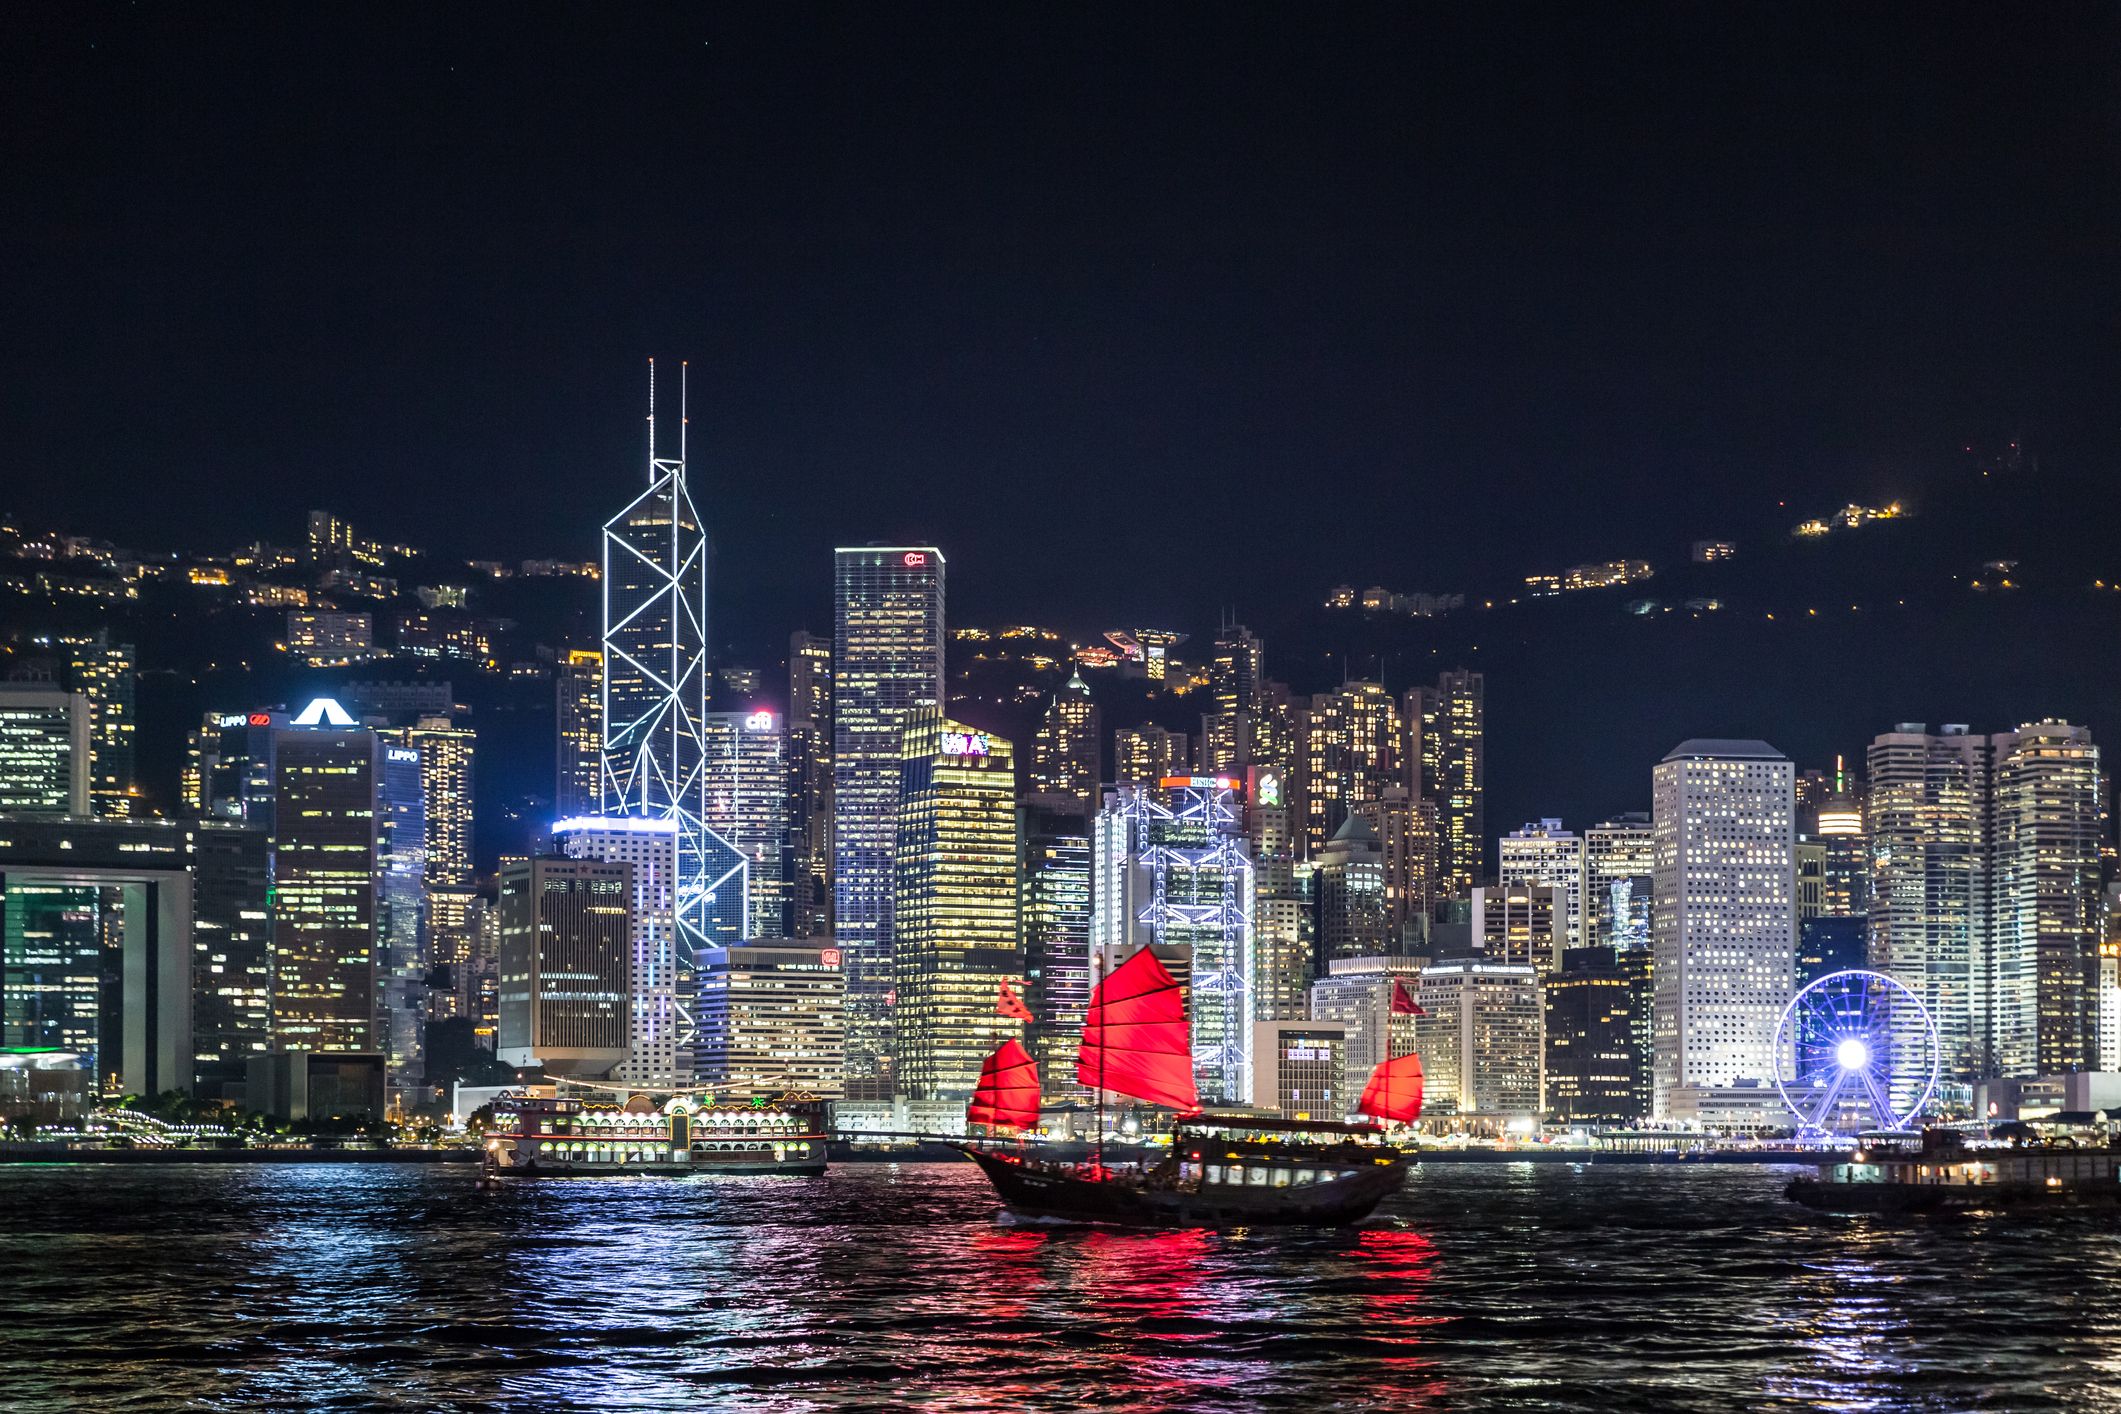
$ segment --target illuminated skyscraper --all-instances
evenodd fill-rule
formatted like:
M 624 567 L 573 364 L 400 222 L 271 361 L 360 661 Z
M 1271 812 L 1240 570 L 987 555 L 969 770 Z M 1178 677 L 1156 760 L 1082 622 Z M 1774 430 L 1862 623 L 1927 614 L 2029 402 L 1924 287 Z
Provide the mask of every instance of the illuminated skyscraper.
M 708 755 L 708 825 L 715 834 L 735 847 L 744 856 L 747 905 L 743 930 L 745 938 L 786 938 L 790 927 L 788 776 L 784 719 L 768 708 L 742 712 L 708 713 L 703 734 Z
M 796 938 L 833 935 L 832 906 L 833 647 L 830 641 L 799 631 L 791 636 L 788 665 L 790 690 L 787 719 L 787 735 L 792 931 Z
M 271 804 L 274 836 L 273 997 L 272 1039 L 275 1050 L 378 1051 L 377 905 L 378 795 L 381 745 L 375 732 L 354 725 L 336 703 L 319 702 L 272 732 Z
M 570 650 L 555 667 L 556 758 L 555 800 L 557 816 L 567 818 L 597 813 L 601 806 L 602 714 L 602 654 L 591 650 Z
M 1199 763 L 1203 770 L 1219 773 L 1237 771 L 1253 763 L 1286 766 L 1279 756 L 1268 750 L 1263 718 L 1267 700 L 1263 642 L 1241 624 L 1224 626 L 1215 639 L 1209 665 L 1212 710 L 1203 714 Z
M 1114 732 L 1114 783 L 1121 785 L 1154 785 L 1166 777 L 1191 774 L 1187 736 L 1152 724 L 1137 727 L 1120 729 Z
M 1318 955 L 1325 964 L 1337 959 L 1380 956 L 1392 951 L 1398 939 L 1391 935 L 1386 871 L 1381 839 L 1361 813 L 1350 813 L 1312 862 L 1318 909 Z
M 1292 807 L 1281 768 L 1254 766 L 1245 773 L 1243 823 L 1254 865 L 1253 964 L 1250 990 L 1254 1022 L 1306 1020 L 1308 989 L 1314 972 L 1316 927 L 1310 865 L 1297 859 Z
M 1984 979 L 1990 1044 L 2002 1073 L 2048 1075 L 2099 1068 L 2098 955 L 2102 938 L 2100 846 L 2102 842 L 2100 756 L 2086 729 L 2052 719 L 1993 736 L 1992 901 L 1991 953 Z
M 645 1086 L 684 1086 L 696 1078 L 696 1054 L 690 1031 L 681 1034 L 682 1001 L 689 1004 L 689 995 L 681 997 L 675 921 L 676 822 L 666 818 L 590 816 L 556 822 L 553 832 L 554 851 L 571 859 L 596 860 L 630 866 L 631 996 L 628 1022 L 628 1055 L 614 1073 L 619 1080 Z
M 1405 785 L 1386 786 L 1381 797 L 1358 806 L 1355 810 L 1379 836 L 1385 867 L 1388 953 L 1413 952 L 1426 936 L 1427 924 L 1434 911 L 1437 864 L 1436 814 L 1433 802 L 1415 799 Z
M 1439 898 L 1463 895 L 1484 878 L 1485 821 L 1484 674 L 1455 669 L 1441 674 L 1435 688 L 1418 688 L 1409 692 L 1405 711 L 1409 736 L 1416 739 L 1410 753 L 1420 772 L 1419 795 L 1437 806 L 1439 835 Z
M 1499 841 L 1499 882 L 1505 886 L 1545 885 L 1554 889 L 1562 905 L 1563 947 L 1582 946 L 1586 931 L 1585 841 L 1581 837 L 1562 828 L 1561 820 L 1551 818 L 1528 823 Z
M 1042 1092 L 1051 1097 L 1074 1090 L 1073 1068 L 1091 989 L 1091 855 L 1090 816 L 1071 796 L 1030 795 L 1021 802 L 1019 814 L 1021 926 L 1026 986 L 1024 1001 L 1034 1017 L 1026 1044 L 1039 1063 Z
M 1775 1028 L 1793 993 L 1796 943 L 1793 766 L 1781 753 L 1762 741 L 1698 739 L 1680 744 L 1653 771 L 1654 891 L 1654 1113 L 1660 1119 L 1700 1119 L 1733 1105 L 1741 1081 L 1770 1082 L 1777 1064 L 1773 1046 Z M 1780 1112 L 1772 1083 L 1747 1097 L 1761 1113 Z
M 499 1023 L 497 1057 L 505 1064 L 520 1067 L 540 1066 L 550 1075 L 604 1077 L 629 1056 L 630 866 L 624 863 L 572 858 L 539 857 L 508 862 L 500 871 Z
M 1300 832 L 1306 857 L 1317 858 L 1351 812 L 1381 798 L 1391 786 L 1407 787 L 1411 779 L 1405 757 L 1406 742 L 1396 701 L 1379 683 L 1349 683 L 1336 692 L 1316 695 L 1297 718 L 1297 778 Z
M 474 776 L 475 732 L 470 726 L 456 726 L 448 716 L 421 717 L 416 726 L 392 734 L 417 751 L 426 817 L 426 875 L 429 885 L 458 885 L 472 880 L 475 862 L 474 819 Z
M 1029 785 L 1036 793 L 1071 796 L 1085 812 L 1095 810 L 1102 784 L 1100 715 L 1080 674 L 1074 674 L 1053 699 L 1034 738 Z
M 86 697 L 89 705 L 90 771 L 91 810 L 97 815 L 123 819 L 138 813 L 134 766 L 137 717 L 135 704 L 136 654 L 132 644 L 112 644 L 105 630 L 88 635 L 60 636 L 56 641 L 68 656 L 68 687 Z
M 780 939 L 762 939 L 742 946 L 712 949 L 701 959 L 699 1080 L 726 1100 L 799 1092 L 836 1100 L 843 1090 L 844 980 L 840 966 L 842 952 L 825 939 L 810 943 Z
M 425 895 L 428 813 L 424 790 L 422 753 L 416 748 L 386 743 L 381 748 L 377 794 L 376 968 L 379 993 L 378 1036 L 391 1084 L 417 1083 L 424 1074 L 424 1030 L 427 1019 L 426 979 L 430 966 Z
M 1903 723 L 1873 739 L 1867 751 L 1875 883 L 1869 910 L 1869 964 L 1903 982 L 1921 1000 L 1938 1029 L 1945 1073 L 1960 1080 L 2001 1073 L 2004 1051 L 2022 1065 L 2030 1065 L 2030 1017 L 2020 1013 L 2009 1042 L 1991 1031 L 1984 959 L 1988 950 L 1990 764 L 1987 738 L 1952 724 L 1931 735 L 1921 723 Z M 2030 996 L 2029 978 L 2016 979 L 1998 995 L 2008 1024 L 2016 995 Z
M 1591 827 L 1584 834 L 1586 934 L 1590 945 L 1626 951 L 1650 948 L 1653 877 L 1653 831 L 1648 813 L 1627 813 Z
M 1250 850 L 1231 777 L 1179 777 L 1158 786 L 1121 785 L 1096 818 L 1093 848 L 1093 934 L 1095 965 L 1100 977 L 1147 945 L 1186 989 L 1196 1084 L 1204 1103 L 1248 1104 L 1252 1089 L 1255 877 Z
M 1490 960 L 1532 966 L 1544 978 L 1558 969 L 1565 946 L 1566 893 L 1562 887 L 1543 884 L 1477 885 L 1471 894 L 1471 937 L 1482 955 Z
M 90 785 L 89 706 L 86 697 L 43 684 L 0 684 L 0 811 L 82 815 L 89 813 Z
M 681 1032 L 690 1034 L 689 995 L 696 951 L 740 940 L 745 905 L 742 855 L 707 826 L 707 771 L 702 733 L 708 698 L 707 561 L 704 530 L 687 485 L 687 424 L 681 396 L 679 445 L 675 459 L 658 454 L 651 365 L 646 488 L 605 526 L 602 577 L 604 596 L 603 794 L 605 814 L 675 821 L 675 921 Z
M 920 707 L 940 708 L 944 701 L 945 566 L 941 551 L 929 546 L 841 548 L 835 551 L 835 623 L 833 681 L 834 928 L 847 972 L 847 1094 L 853 1100 L 891 1098 L 892 911 L 906 730 L 911 713 Z
M 896 994 L 893 1018 L 895 1092 L 907 1100 L 969 1100 L 987 1054 L 1005 1038 L 1020 1035 L 1020 1023 L 998 1015 L 997 1004 L 1004 983 L 1022 994 L 1025 963 L 1018 930 L 1019 891 L 1014 758 L 1011 742 L 945 718 L 937 707 L 915 709 L 906 717 L 898 808 L 892 953 Z

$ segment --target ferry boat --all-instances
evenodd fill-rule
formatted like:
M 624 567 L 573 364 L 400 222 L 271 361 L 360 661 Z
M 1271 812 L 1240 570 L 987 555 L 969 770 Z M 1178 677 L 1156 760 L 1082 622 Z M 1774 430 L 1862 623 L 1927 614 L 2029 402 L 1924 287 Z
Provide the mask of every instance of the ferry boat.
M 988 1058 L 967 1114 L 968 1124 L 986 1127 L 1000 1139 L 959 1146 L 979 1165 L 1009 1212 L 1027 1218 L 1162 1227 L 1349 1224 L 1366 1218 L 1403 1182 L 1412 1154 L 1385 1142 L 1378 1125 L 1200 1112 L 1180 988 L 1150 951 L 1143 948 L 1101 980 L 1093 992 L 1077 1064 L 1077 1080 L 1101 1096 L 1107 1091 L 1179 1110 L 1167 1156 L 1116 1168 L 1105 1163 L 1101 1139 L 1090 1157 L 1073 1162 L 1039 1156 L 1035 1146 L 1005 1136 L 1037 1123 L 1039 1099 L 1036 1065 L 1016 1040 L 1007 1040 Z M 1409 1121 L 1420 1114 L 1421 1062 L 1412 1054 L 1385 1060 L 1367 1086 L 1360 1109 L 1380 1119 Z
M 826 1172 L 827 1156 L 823 1105 L 814 1095 L 794 1093 L 733 1103 L 683 1094 L 658 1103 L 647 1095 L 635 1095 L 619 1103 L 524 1091 L 504 1093 L 493 1102 L 496 1128 L 485 1149 L 484 1176 L 494 1178 L 763 1173 L 814 1176 Z
M 2121 1149 L 2050 1146 L 1971 1148 L 1954 1131 L 1927 1131 L 1920 1151 L 1890 1152 L 1863 1150 L 1820 1166 L 1818 1174 L 1794 1179 L 1785 1190 L 1788 1199 L 1817 1210 L 1850 1213 L 1915 1213 L 2034 1209 L 2105 1209 L 2121 1206 Z

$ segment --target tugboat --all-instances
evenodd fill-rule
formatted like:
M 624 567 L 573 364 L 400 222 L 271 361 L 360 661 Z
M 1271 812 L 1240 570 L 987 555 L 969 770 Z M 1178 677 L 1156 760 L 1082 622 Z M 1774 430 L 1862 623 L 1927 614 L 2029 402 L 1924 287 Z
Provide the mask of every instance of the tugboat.
M 2121 1150 L 2056 1146 L 1969 1148 L 1956 1131 L 1927 1130 L 1920 1151 L 1888 1153 L 1861 1150 L 1821 1165 L 1816 1175 L 1795 1178 L 1785 1190 L 1787 1199 L 1817 1210 L 1844 1213 L 1899 1214 L 2035 1209 L 2110 1209 L 2121 1205 Z
M 711 1097 L 677 1095 L 658 1105 L 645 1094 L 610 1103 L 525 1091 L 506 1092 L 494 1101 L 496 1129 L 486 1148 L 482 1179 L 635 1175 L 748 1174 L 817 1175 L 826 1172 L 827 1158 L 822 1105 L 814 1096 L 794 1093 L 736 1103 L 718 1103 Z
M 1077 1064 L 1077 1080 L 1100 1096 L 1099 1141 L 1089 1161 L 1072 1163 L 1036 1157 L 1024 1146 L 960 1145 L 989 1178 L 1006 1208 L 1021 1217 L 1156 1227 L 1337 1226 L 1361 1221 L 1402 1184 L 1411 1155 L 1385 1142 L 1380 1125 L 1200 1113 L 1184 1008 L 1178 985 L 1149 950 L 1143 948 L 1099 982 L 1092 996 Z M 1036 1124 L 1039 1102 L 1035 1064 L 1012 1038 L 988 1058 L 967 1114 L 968 1121 L 1002 1131 Z M 1107 1091 L 1180 1110 L 1167 1157 L 1117 1169 L 1103 1162 L 1102 1096 Z M 1360 1109 L 1378 1118 L 1405 1122 L 1418 1116 L 1422 1099 L 1420 1060 L 1412 1054 L 1385 1060 L 1367 1086 Z

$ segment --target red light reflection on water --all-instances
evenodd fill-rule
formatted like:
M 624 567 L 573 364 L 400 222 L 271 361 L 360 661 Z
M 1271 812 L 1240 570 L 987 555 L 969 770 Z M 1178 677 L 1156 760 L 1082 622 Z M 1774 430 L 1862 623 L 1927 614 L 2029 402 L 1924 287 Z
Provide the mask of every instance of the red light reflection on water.
M 1426 1328 L 1446 1323 L 1448 1317 L 1426 1312 L 1427 1285 L 1434 1279 L 1438 1255 L 1435 1245 L 1428 1237 L 1413 1231 L 1379 1228 L 1362 1231 L 1352 1251 L 1363 1283 L 1362 1312 L 1365 1339 L 1379 1346 L 1403 1348 L 1406 1353 L 1377 1355 L 1376 1362 L 1406 1382 L 1391 1385 L 1392 1392 L 1408 1399 L 1442 1400 L 1448 1395 L 1449 1383 L 1434 1371 L 1434 1360 L 1416 1352 Z

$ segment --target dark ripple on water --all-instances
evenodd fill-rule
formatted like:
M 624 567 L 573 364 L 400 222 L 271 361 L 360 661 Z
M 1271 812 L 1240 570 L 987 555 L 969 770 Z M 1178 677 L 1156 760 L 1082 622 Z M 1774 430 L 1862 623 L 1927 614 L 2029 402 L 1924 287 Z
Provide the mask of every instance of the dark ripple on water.
M 1786 1172 L 1751 1168 L 1430 1167 L 1370 1225 L 1352 1232 L 1143 1233 L 997 1224 L 989 1190 L 969 1166 L 843 1166 L 823 1180 L 703 1179 L 552 1183 L 478 1194 L 463 1169 L 310 1166 L 0 1168 L 0 1408 L 411 1409 L 984 1409 L 1821 1410 L 2032 1410 L 2121 1408 L 2121 1238 L 2093 1220 L 1896 1224 L 1812 1216 L 1779 1200 Z

